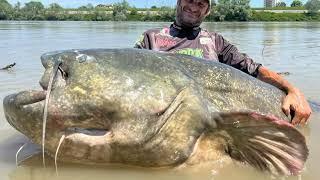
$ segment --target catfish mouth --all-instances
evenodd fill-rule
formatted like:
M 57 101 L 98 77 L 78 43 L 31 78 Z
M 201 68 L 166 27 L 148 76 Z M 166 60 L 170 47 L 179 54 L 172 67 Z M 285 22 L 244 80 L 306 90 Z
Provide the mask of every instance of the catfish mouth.
M 40 102 L 43 102 L 46 98 L 46 91 L 41 91 L 31 90 L 29 91 L 23 91 L 19 93 L 6 96 L 3 101 L 3 104 L 5 116 L 9 124 L 11 125 L 21 132 L 25 132 L 23 125 L 27 123 L 29 124 L 27 125 L 31 124 L 35 126 L 40 123 L 35 118 L 31 118 L 35 113 L 39 113 L 43 111 L 43 103 Z M 31 120 L 29 122 L 29 119 L 33 119 Z
M 60 81 L 61 77 L 65 77 L 63 73 L 64 72 L 60 67 L 62 63 L 57 61 L 51 61 L 54 62 L 52 69 L 48 67 L 49 61 L 45 59 L 42 59 L 43 66 L 45 67 L 45 71 L 43 76 L 40 81 L 40 85 L 43 90 L 33 90 L 25 91 L 5 97 L 3 104 L 7 121 L 14 127 L 21 132 L 25 132 L 24 127 L 26 123 L 31 124 L 35 126 L 40 124 L 40 117 L 47 116 L 47 106 L 49 103 L 50 95 L 51 91 L 54 87 L 55 83 Z M 61 73 L 59 75 L 59 69 Z M 43 118 L 46 119 L 46 117 Z
M 44 54 L 42 58 L 44 67 L 46 67 L 45 72 L 39 83 L 43 90 L 34 90 L 24 91 L 5 97 L 3 104 L 5 115 L 8 123 L 24 134 L 30 137 L 30 132 L 32 135 L 32 130 L 26 129 L 25 124 L 31 124 L 39 128 L 43 124 L 42 120 L 43 116 L 46 116 L 45 107 L 49 104 L 51 89 L 53 92 L 56 87 L 65 87 L 68 76 L 66 71 L 67 67 L 60 62 L 54 60 L 53 68 L 49 68 L 49 62 Z M 65 134 L 81 134 L 94 137 L 103 136 L 110 132 L 106 129 L 101 129 L 94 127 L 84 128 L 80 126 L 76 127 L 64 127 L 57 129 L 56 134 L 64 133 Z M 49 112 L 52 109 L 48 108 Z
M 11 95 L 8 96 L 4 98 L 3 105 L 5 110 L 5 114 L 9 123 L 15 127 L 17 127 L 18 119 L 21 118 L 26 117 L 27 114 L 33 113 L 32 111 L 39 113 L 44 109 L 44 104 L 46 99 L 47 93 L 48 92 L 44 90 L 42 91 L 33 90 L 29 90 L 31 91 L 23 91 L 19 93 Z M 105 129 L 101 129 L 92 127 L 90 128 L 76 127 L 67 127 L 62 130 L 63 131 L 67 134 L 78 133 L 84 134 L 90 136 L 101 136 L 109 133 L 109 130 Z
M 7 96 L 4 100 L 4 106 L 13 106 L 22 107 L 28 105 L 29 105 L 43 101 L 46 99 L 47 92 L 45 91 L 29 90 L 31 91 L 23 91 L 19 93 L 9 96 Z
M 99 150 L 111 141 L 112 134 L 109 128 L 99 127 L 81 127 L 81 125 L 69 127 L 68 126 L 60 128 L 58 127 L 50 127 L 57 122 L 47 122 L 47 130 L 44 132 L 42 131 L 43 124 L 42 120 L 45 101 L 46 99 L 47 91 L 38 91 L 32 90 L 30 91 L 25 91 L 5 97 L 4 104 L 5 115 L 7 120 L 10 125 L 28 137 L 33 142 L 40 145 L 42 140 L 41 139 L 42 133 L 46 134 L 44 147 L 51 156 L 56 152 L 58 152 L 57 146 L 62 145 L 62 148 L 66 148 L 67 150 L 63 150 L 65 155 L 70 158 L 70 162 L 75 158 L 76 162 L 78 156 L 80 161 L 89 151 Z M 59 144 L 63 136 L 65 140 Z M 79 149 L 84 149 L 80 151 Z

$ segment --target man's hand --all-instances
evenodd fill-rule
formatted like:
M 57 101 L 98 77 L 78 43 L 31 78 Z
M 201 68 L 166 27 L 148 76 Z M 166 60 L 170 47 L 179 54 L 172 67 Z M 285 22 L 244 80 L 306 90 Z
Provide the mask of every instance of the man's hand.
M 286 92 L 287 94 L 283 101 L 282 108 L 283 112 L 288 116 L 291 115 L 293 119 L 291 123 L 295 125 L 300 124 L 305 124 L 310 116 L 311 114 L 311 109 L 303 94 L 286 80 L 282 77 L 276 73 L 270 70 L 265 67 L 261 66 L 259 69 L 258 79 L 259 79 L 272 85 Z
M 291 123 L 294 125 L 301 124 L 306 124 L 308 119 L 310 116 L 312 112 L 310 107 L 304 96 L 298 89 L 294 88 L 293 90 L 288 92 L 287 96 L 285 97 L 283 101 L 282 108 L 283 111 L 287 116 L 292 115 L 293 115 L 292 119 L 293 118 Z

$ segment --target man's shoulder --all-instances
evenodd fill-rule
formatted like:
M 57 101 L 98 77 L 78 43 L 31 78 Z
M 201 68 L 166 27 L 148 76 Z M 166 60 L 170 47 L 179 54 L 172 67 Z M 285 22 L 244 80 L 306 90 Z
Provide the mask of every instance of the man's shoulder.
M 141 48 L 146 48 L 146 49 L 150 48 L 150 44 L 148 43 L 154 43 L 154 37 L 157 36 L 161 35 L 162 36 L 169 36 L 170 32 L 169 34 L 170 29 L 168 27 L 165 27 L 161 28 L 155 28 L 146 30 L 143 34 L 142 33 L 136 42 L 134 47 Z
M 204 36 L 208 36 L 212 37 L 221 36 L 220 34 L 214 31 L 210 31 L 206 29 L 202 28 L 201 31 L 201 35 Z
M 160 31 L 162 29 L 160 28 L 151 28 L 153 29 L 149 29 L 144 32 L 144 34 L 156 33 Z
M 146 30 L 143 34 L 145 35 L 154 34 L 159 34 L 160 33 L 165 34 L 169 34 L 170 29 L 168 28 L 170 27 L 163 27 L 161 28 L 155 28 Z

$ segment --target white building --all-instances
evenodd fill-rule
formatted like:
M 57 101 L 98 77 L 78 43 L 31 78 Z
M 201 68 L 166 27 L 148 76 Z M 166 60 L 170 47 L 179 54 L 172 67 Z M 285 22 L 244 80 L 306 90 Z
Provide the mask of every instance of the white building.
M 278 0 L 264 0 L 264 7 L 267 7 L 265 8 L 270 7 L 275 7 L 278 2 L 281 2 Z

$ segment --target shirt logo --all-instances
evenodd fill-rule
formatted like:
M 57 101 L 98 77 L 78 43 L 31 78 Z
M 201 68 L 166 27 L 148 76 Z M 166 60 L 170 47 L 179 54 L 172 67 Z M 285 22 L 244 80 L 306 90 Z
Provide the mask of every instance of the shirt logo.
M 209 42 L 210 44 L 212 40 L 210 40 L 212 39 L 207 37 L 198 38 L 200 39 L 200 44 L 205 45 L 209 44 Z
M 176 45 L 176 41 L 170 38 L 164 37 L 166 38 L 159 36 L 161 37 L 157 36 L 155 38 L 155 43 L 159 48 L 163 48 L 170 47 Z
M 188 48 L 184 48 L 186 49 L 181 49 L 177 51 L 175 51 L 177 52 L 175 53 L 188 55 L 196 57 L 203 58 L 203 49 L 195 48 L 196 49 Z

